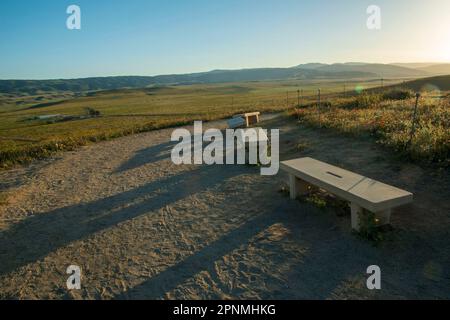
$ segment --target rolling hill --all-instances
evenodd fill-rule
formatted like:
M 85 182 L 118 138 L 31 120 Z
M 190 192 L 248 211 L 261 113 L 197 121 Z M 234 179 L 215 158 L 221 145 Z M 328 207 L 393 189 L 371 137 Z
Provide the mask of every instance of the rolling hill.
M 417 70 L 426 72 L 430 74 L 437 75 L 445 75 L 450 74 L 450 63 L 434 63 L 428 62 L 430 63 L 394 63 L 393 65 Z
M 411 78 L 428 76 L 433 74 L 427 71 L 394 65 L 359 63 L 330 64 L 314 63 L 304 64 L 289 68 L 265 68 L 230 70 L 214 70 L 209 72 L 152 76 L 128 76 L 102 77 L 78 79 L 36 80 L 0 80 L 0 93 L 13 94 L 27 94 L 32 95 L 51 92 L 81 92 L 127 88 L 139 88 L 158 85 L 171 85 L 204 84 L 235 82 L 265 81 L 299 79 L 303 80 L 316 79 L 354 79 L 361 78 L 365 79 L 388 78 Z
M 344 71 L 351 72 L 357 72 L 368 73 L 380 78 L 387 78 L 410 77 L 425 76 L 429 74 L 426 71 L 414 69 L 391 65 L 381 64 L 350 64 L 335 64 L 331 65 L 323 66 L 315 70 L 331 72 L 340 72 Z
M 432 74 L 441 75 L 445 75 L 450 74 L 450 64 L 435 64 L 437 65 L 433 65 L 419 68 L 418 70 L 424 71 Z
M 450 75 L 445 75 L 443 76 L 439 76 L 419 79 L 411 81 L 409 81 L 402 85 L 415 91 L 438 89 L 442 91 L 450 91 Z

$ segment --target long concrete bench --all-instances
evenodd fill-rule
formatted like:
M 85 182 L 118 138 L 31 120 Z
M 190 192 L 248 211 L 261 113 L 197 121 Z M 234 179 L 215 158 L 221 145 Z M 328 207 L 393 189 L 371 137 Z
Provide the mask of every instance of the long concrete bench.
M 239 116 L 234 116 L 233 118 L 228 120 L 227 122 L 228 126 L 230 129 L 234 129 L 242 127 L 245 125 L 246 125 L 246 121 L 243 117 Z
M 233 116 L 233 120 L 235 118 L 240 118 L 244 119 L 244 123 L 246 127 L 248 127 L 253 124 L 261 122 L 260 121 L 260 112 L 249 112 L 251 113 L 238 114 Z
M 352 228 L 359 232 L 360 224 L 359 218 L 364 209 L 374 213 L 379 225 L 390 224 L 391 209 L 401 205 L 409 203 L 413 201 L 413 194 L 408 192 L 363 176 L 317 160 L 307 157 L 281 162 L 280 168 L 289 174 L 290 194 L 291 199 L 295 199 L 300 195 L 304 195 L 308 193 L 309 187 L 311 185 L 321 188 L 333 194 L 338 197 L 350 202 L 351 212 L 351 222 Z
M 250 112 L 252 113 L 247 113 L 243 114 L 243 116 L 246 122 L 246 126 L 248 127 L 253 124 L 258 123 L 259 123 L 260 119 L 259 121 L 260 112 Z

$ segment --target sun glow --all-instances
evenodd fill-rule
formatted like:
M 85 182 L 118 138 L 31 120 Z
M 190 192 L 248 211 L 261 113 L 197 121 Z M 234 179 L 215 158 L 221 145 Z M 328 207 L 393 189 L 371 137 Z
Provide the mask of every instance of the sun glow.
M 450 35 L 446 41 L 445 40 L 442 47 L 443 47 L 440 53 L 445 62 L 450 62 Z

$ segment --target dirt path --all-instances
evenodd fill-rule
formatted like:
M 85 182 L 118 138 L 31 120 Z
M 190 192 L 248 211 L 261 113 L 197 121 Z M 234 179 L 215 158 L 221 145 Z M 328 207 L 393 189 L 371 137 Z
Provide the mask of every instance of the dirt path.
M 309 156 L 352 170 L 416 193 L 415 204 L 394 210 L 389 239 L 376 246 L 351 234 L 349 215 L 338 216 L 333 208 L 320 209 L 310 204 L 292 201 L 279 191 L 287 177 L 281 172 L 275 177 L 259 176 L 259 168 L 248 166 L 177 166 L 170 161 L 170 129 L 155 131 L 95 144 L 28 167 L 0 173 L 0 188 L 9 192 L 9 204 L 0 207 L 0 298 L 103 299 L 138 298 L 159 299 L 164 298 L 199 299 L 232 298 L 266 299 L 429 298 L 450 298 L 450 235 L 449 174 L 397 161 L 370 141 L 336 136 L 329 132 L 302 128 L 283 117 L 267 117 L 263 127 L 281 129 L 281 159 Z M 365 289 L 366 268 L 374 263 L 382 269 L 382 290 L 374 292 Z M 83 271 L 82 290 L 66 291 L 66 268 L 71 264 L 79 265 Z M 214 122 L 208 126 L 223 127 L 224 122 Z M 307 145 L 303 151 L 297 147 L 299 143 Z

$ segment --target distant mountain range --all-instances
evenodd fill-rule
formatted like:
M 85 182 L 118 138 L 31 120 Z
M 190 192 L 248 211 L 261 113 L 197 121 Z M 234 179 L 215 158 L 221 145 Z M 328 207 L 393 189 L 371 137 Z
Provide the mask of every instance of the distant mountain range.
M 450 74 L 450 64 L 422 63 L 375 64 L 359 62 L 331 64 L 313 63 L 303 64 L 288 68 L 265 68 L 230 70 L 214 70 L 209 72 L 152 76 L 125 76 L 72 79 L 44 80 L 0 80 L 0 93 L 19 94 L 38 94 L 52 92 L 80 92 L 126 88 L 136 88 L 163 85 L 204 84 L 234 82 L 262 81 L 285 80 L 341 79 L 402 78 L 416 78 L 446 74 Z

